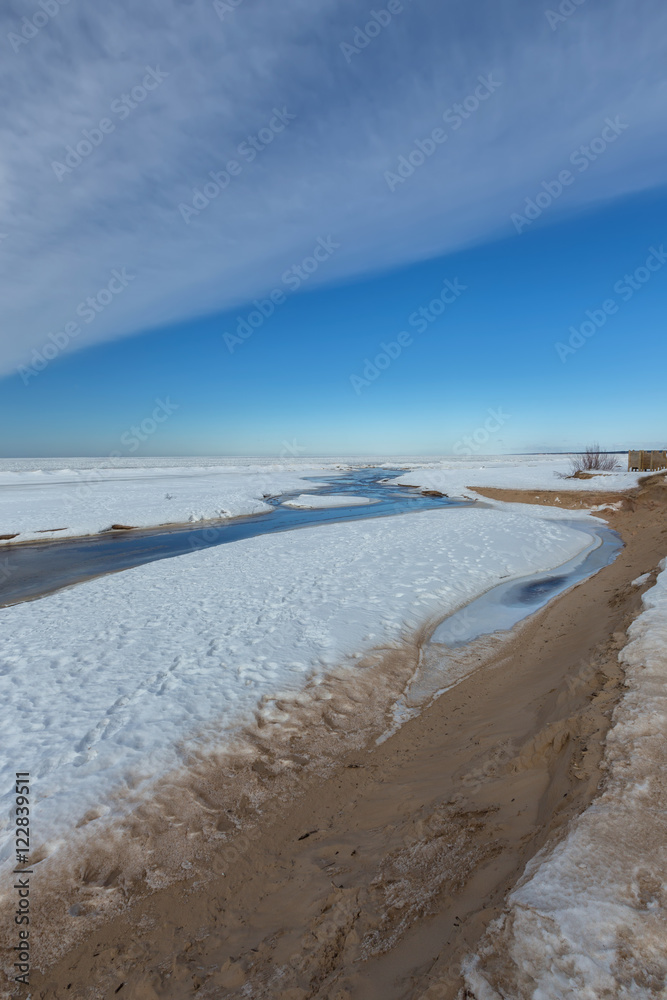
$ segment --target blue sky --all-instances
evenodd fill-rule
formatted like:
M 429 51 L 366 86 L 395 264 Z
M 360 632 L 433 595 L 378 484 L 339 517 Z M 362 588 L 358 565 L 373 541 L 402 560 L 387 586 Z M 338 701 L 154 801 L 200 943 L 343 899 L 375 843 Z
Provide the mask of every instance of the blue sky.
M 667 11 L 653 0 L 553 4 L 407 0 L 372 6 L 354 0 L 218 2 L 116 3 L 108 10 L 80 0 L 38 18 L 26 3 L 10 3 L 0 16 L 3 84 L 8 97 L 0 125 L 0 289 L 4 306 L 0 345 L 0 419 L 3 455 L 212 454 L 425 454 L 568 450 L 598 439 L 607 447 L 664 445 L 664 402 L 646 387 L 650 371 L 663 370 L 667 199 L 664 183 Z

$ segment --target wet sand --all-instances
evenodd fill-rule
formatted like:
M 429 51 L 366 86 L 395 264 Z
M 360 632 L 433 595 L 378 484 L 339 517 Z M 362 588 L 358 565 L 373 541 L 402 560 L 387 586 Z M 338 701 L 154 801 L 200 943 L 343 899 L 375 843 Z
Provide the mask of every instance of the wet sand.
M 413 648 L 378 652 L 376 662 L 368 664 L 368 688 L 345 701 L 344 677 L 334 682 L 320 699 L 316 718 L 304 706 L 302 719 L 280 740 L 260 718 L 245 747 L 254 750 L 236 770 L 217 764 L 217 782 L 209 761 L 201 767 L 199 796 L 206 787 L 206 811 L 220 839 L 202 837 L 185 812 L 173 814 L 185 828 L 181 836 L 203 842 L 176 883 L 111 878 L 112 857 L 83 873 L 84 892 L 60 902 L 61 912 L 52 918 L 79 941 L 31 980 L 33 999 L 121 997 L 137 1000 L 254 997 L 280 1000 L 450 1000 L 458 995 L 460 959 L 472 949 L 530 858 L 595 798 L 604 774 L 598 767 L 612 710 L 623 688 L 617 655 L 625 642 L 625 629 L 639 610 L 642 588 L 630 586 L 667 554 L 667 488 L 652 476 L 637 492 L 560 496 L 566 507 L 623 501 L 620 510 L 602 513 L 627 547 L 611 566 L 559 597 L 504 639 L 480 641 L 466 653 L 477 669 L 379 746 L 387 694 L 403 683 L 422 651 L 428 630 L 415 638 Z M 111 920 L 96 918 L 86 903 L 110 888 L 120 897 Z M 552 504 L 559 494 L 482 491 L 496 499 Z M 160 850 L 156 835 L 126 830 L 137 851 Z M 63 901 L 81 900 L 78 916 L 61 916 Z

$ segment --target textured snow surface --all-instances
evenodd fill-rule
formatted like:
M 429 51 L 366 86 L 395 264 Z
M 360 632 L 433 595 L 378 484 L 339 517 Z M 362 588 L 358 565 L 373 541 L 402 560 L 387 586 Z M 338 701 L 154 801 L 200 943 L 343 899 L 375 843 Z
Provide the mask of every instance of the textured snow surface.
M 114 789 L 147 787 L 150 779 L 179 764 L 179 741 L 195 740 L 208 747 L 251 716 L 261 697 L 300 690 L 308 677 L 320 675 L 331 665 L 349 663 L 352 684 L 356 653 L 398 639 L 434 615 L 441 616 L 505 579 L 559 566 L 590 544 L 591 536 L 550 519 L 544 507 L 539 513 L 463 508 L 450 508 L 261 536 L 130 569 L 0 612 L 3 638 L 0 666 L 0 724 L 3 741 L 0 820 L 6 852 L 10 850 L 9 833 L 12 780 L 15 770 L 31 771 L 36 837 L 54 842 L 90 808 L 100 808 Z
M 507 914 L 492 926 L 478 955 L 468 965 L 467 986 L 479 1000 L 511 997 L 520 1000 L 598 1000 L 602 998 L 652 998 L 667 997 L 667 559 L 656 584 L 642 597 L 645 609 L 629 630 L 630 641 L 621 654 L 628 687 L 616 711 L 605 754 L 608 779 L 604 792 L 572 826 L 564 841 L 555 850 L 541 852 L 532 862 L 518 888 L 511 894 Z

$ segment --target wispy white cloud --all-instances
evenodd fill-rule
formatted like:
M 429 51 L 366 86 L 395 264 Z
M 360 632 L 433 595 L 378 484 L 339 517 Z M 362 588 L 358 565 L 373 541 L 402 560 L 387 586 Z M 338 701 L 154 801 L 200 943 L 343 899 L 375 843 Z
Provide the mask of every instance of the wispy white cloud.
M 1 76 L 4 100 L 0 121 L 0 288 L 4 319 L 0 333 L 0 373 L 10 373 L 76 315 L 78 304 L 102 288 L 114 268 L 127 268 L 137 280 L 72 341 L 71 350 L 241 303 L 274 287 L 287 267 L 301 260 L 317 237 L 334 236 L 343 247 L 315 280 L 335 280 L 457 249 L 470 243 L 516 233 L 509 216 L 564 167 L 573 149 L 599 135 L 606 116 L 619 117 L 630 126 L 549 211 L 550 219 L 600 200 L 664 183 L 667 11 L 660 0 L 589 0 L 553 31 L 542 5 L 527 1 L 405 0 L 404 11 L 352 59 L 340 49 L 381 5 L 358 0 L 244 0 L 221 20 L 209 0 L 118 0 L 112 5 L 70 0 L 24 45 L 11 41 L 33 8 L 12 0 L 0 14 Z M 501 86 L 455 130 L 450 121 L 448 138 L 405 183 L 391 191 L 384 176 L 443 122 L 443 113 L 475 91 L 479 76 L 491 73 Z M 242 167 L 224 191 L 187 224 L 178 208 L 232 160 Z M 53 167 L 106 117 L 115 127 L 60 181 Z M 238 147 L 269 124 L 277 109 L 296 117 L 249 161 Z M 141 84 L 151 69 L 167 76 L 139 101 Z

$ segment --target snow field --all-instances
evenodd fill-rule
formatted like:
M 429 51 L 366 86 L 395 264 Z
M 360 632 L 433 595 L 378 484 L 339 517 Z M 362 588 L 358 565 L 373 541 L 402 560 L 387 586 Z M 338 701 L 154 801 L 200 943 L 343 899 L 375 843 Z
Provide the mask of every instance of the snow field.
M 618 457 L 621 468 L 616 472 L 595 474 L 592 479 L 576 479 L 562 478 L 570 473 L 570 464 L 565 456 L 526 456 L 512 462 L 510 456 L 501 461 L 467 461 L 449 462 L 445 460 L 432 466 L 417 468 L 391 481 L 402 485 L 415 486 L 421 489 L 435 490 L 451 497 L 475 497 L 474 487 L 534 491 L 537 495 L 541 492 L 614 492 L 636 488 L 639 479 L 647 473 L 626 472 L 627 457 L 622 455 Z
M 11 850 L 11 790 L 16 769 L 30 770 L 35 801 L 33 837 L 53 848 L 86 811 L 107 812 L 110 795 L 127 788 L 150 788 L 151 780 L 180 764 L 184 744 L 220 740 L 250 717 L 262 696 L 301 691 L 306 681 L 343 662 L 354 672 L 355 656 L 377 645 L 395 641 L 434 616 L 442 616 L 505 579 L 554 568 L 590 545 L 591 536 L 544 517 L 513 511 L 451 508 L 328 526 L 257 537 L 124 571 L 1 612 L 4 641 L 0 665 L 0 704 L 4 751 L 0 785 L 4 807 L 0 813 L 5 859 Z
M 0 535 L 18 534 L 12 541 L 43 540 L 103 532 L 116 523 L 132 527 L 151 527 L 164 524 L 198 523 L 207 520 L 264 513 L 272 509 L 264 498 L 301 490 L 304 485 L 303 475 L 314 476 L 322 469 L 289 470 L 267 466 L 244 471 L 208 468 L 136 468 L 60 470 L 0 473 Z M 310 488 L 319 484 L 307 483 Z

